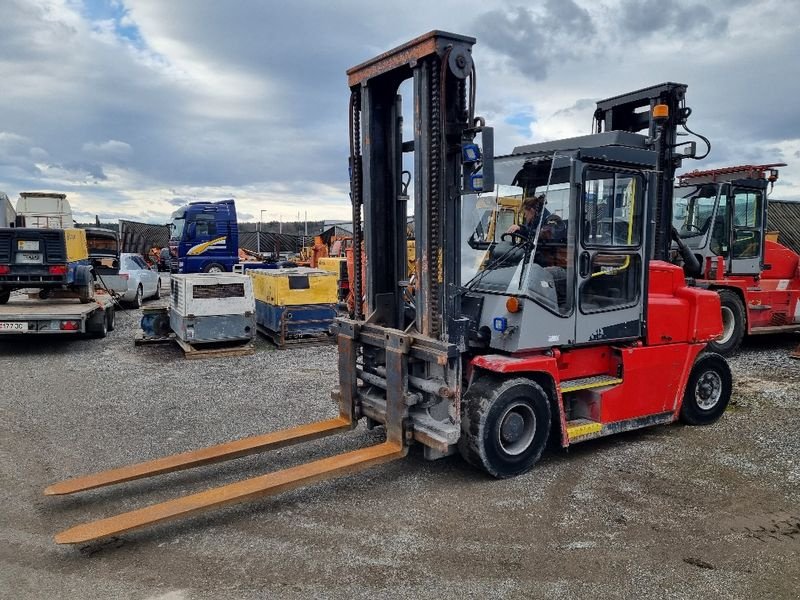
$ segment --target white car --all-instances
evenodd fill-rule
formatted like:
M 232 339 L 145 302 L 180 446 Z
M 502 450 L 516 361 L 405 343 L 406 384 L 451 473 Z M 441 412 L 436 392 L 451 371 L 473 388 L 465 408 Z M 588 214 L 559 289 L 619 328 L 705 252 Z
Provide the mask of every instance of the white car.
M 128 283 L 127 292 L 120 298 L 123 302 L 128 303 L 137 308 L 141 307 L 144 299 L 152 297 L 159 298 L 161 286 L 159 274 L 155 268 L 151 269 L 139 254 L 131 253 L 121 253 L 119 274 L 124 278 L 127 274 Z

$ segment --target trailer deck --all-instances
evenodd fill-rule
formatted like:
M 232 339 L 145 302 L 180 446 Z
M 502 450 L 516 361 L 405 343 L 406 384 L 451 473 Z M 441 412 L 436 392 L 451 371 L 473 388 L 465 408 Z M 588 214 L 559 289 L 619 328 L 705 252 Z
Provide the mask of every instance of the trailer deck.
M 81 304 L 77 298 L 53 298 L 44 300 L 23 295 L 13 295 L 7 304 L 0 305 L 0 335 L 19 334 L 65 334 L 86 333 L 88 324 L 98 311 L 105 313 L 113 308 L 114 302 L 111 296 L 98 291 L 93 301 L 86 304 Z M 109 329 L 113 328 L 113 319 Z

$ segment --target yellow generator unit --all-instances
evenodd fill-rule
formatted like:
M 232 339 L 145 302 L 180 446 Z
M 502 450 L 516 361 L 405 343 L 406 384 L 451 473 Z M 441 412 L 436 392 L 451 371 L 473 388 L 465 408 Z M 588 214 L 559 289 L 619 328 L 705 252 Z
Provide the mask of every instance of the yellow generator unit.
M 327 341 L 331 339 L 330 329 L 337 316 L 336 306 L 338 301 L 338 274 L 321 269 L 299 267 L 284 269 L 258 269 L 248 270 L 247 274 L 252 278 L 254 294 L 256 302 L 256 318 L 258 330 L 271 339 L 281 348 L 290 343 L 321 341 Z
M 326 257 L 318 259 L 318 267 L 323 270 L 336 274 L 337 278 L 338 294 L 338 301 L 342 302 L 346 300 L 350 288 L 347 261 L 347 257 Z

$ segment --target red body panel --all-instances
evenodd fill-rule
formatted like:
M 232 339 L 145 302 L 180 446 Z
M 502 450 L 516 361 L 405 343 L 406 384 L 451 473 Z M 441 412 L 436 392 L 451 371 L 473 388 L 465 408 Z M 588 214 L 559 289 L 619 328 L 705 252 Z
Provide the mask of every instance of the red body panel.
M 623 368 L 623 383 L 594 393 L 599 405 L 599 422 L 609 423 L 672 411 L 677 417 L 689 372 L 698 354 L 705 346 L 705 342 L 693 344 L 677 344 L 621 349 Z
M 491 354 L 474 357 L 468 368 L 470 373 L 476 368 L 504 375 L 530 373 L 546 374 L 554 383 L 562 433 L 562 445 L 568 445 L 566 408 L 560 389 L 562 382 L 603 375 L 623 379 L 622 383 L 570 392 L 572 398 L 579 398 L 587 419 L 606 424 L 668 413 L 677 418 L 687 379 L 694 361 L 707 343 L 722 333 L 722 321 L 719 295 L 715 292 L 687 286 L 682 268 L 662 261 L 650 261 L 646 345 L 639 342 L 624 346 L 603 345 L 512 355 Z
M 708 342 L 720 335 L 723 329 L 719 296 L 714 292 L 687 286 L 682 269 L 675 265 L 660 261 L 650 261 L 649 277 L 647 325 L 647 346 L 688 342 Z
M 764 258 L 765 268 L 761 275 L 727 275 L 721 278 L 715 278 L 709 274 L 707 269 L 706 280 L 699 280 L 717 290 L 726 288 L 736 290 L 744 301 L 747 314 L 747 333 L 758 333 L 759 328 L 770 327 L 800 325 L 800 257 L 794 252 L 779 243 L 768 240 L 765 243 L 765 253 Z M 718 268 L 711 271 L 711 274 L 723 270 Z

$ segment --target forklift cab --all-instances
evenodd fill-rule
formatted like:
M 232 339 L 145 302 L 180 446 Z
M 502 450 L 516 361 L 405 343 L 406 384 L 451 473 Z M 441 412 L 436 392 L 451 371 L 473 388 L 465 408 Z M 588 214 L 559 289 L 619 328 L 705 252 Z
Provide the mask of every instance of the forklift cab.
M 648 192 L 656 160 L 655 153 L 645 148 L 643 135 L 614 132 L 561 141 L 561 148 L 525 147 L 495 161 L 495 186 L 492 191 L 464 199 L 463 221 L 481 227 L 471 207 L 497 201 L 514 196 L 521 203 L 534 196 L 545 195 L 545 206 L 526 228 L 527 236 L 498 231 L 485 247 L 475 247 L 468 242 L 462 250 L 462 280 L 466 289 L 464 307 L 472 307 L 478 335 L 490 348 L 509 352 L 639 338 L 642 334 L 643 300 L 645 287 Z M 480 304 L 480 318 L 475 311 Z
M 675 191 L 673 210 L 673 224 L 683 242 L 700 260 L 702 266 L 709 258 L 724 257 L 725 274 L 748 275 L 758 275 L 763 268 L 764 238 L 767 205 L 766 198 L 767 179 L 739 179 L 727 182 L 693 183 L 687 178 Z

